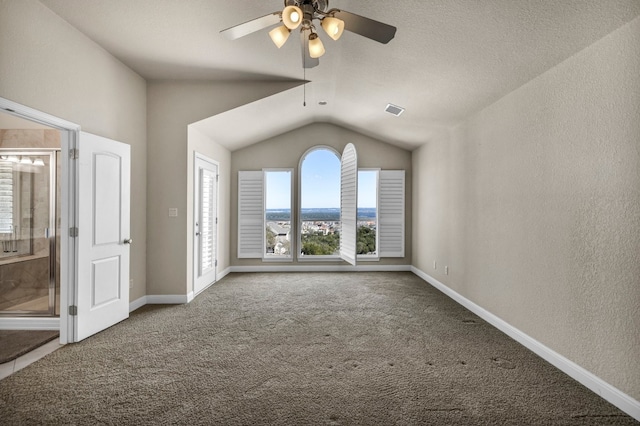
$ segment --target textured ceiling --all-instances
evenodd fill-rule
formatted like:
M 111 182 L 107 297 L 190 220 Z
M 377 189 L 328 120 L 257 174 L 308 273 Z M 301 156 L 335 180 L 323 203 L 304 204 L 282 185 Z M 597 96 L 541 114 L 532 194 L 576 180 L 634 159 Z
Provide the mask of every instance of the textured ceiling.
M 340 41 L 333 41 L 320 31 L 327 53 L 321 58 L 319 66 L 306 71 L 306 107 L 302 107 L 303 91 L 301 87 L 253 103 L 200 123 L 204 131 L 217 135 L 216 140 L 233 150 L 314 121 L 327 121 L 411 149 L 425 142 L 433 131 L 456 123 L 522 85 L 631 20 L 640 14 L 640 0 L 415 0 L 375 1 L 331 0 L 330 5 L 396 26 L 397 36 L 386 46 L 346 31 Z M 229 2 L 218 0 L 40 0 L 45 5 L 147 79 L 186 79 L 237 80 L 303 79 L 299 40 L 293 35 L 280 51 L 273 45 L 265 30 L 231 41 L 220 35 L 220 30 L 281 9 L 282 0 L 237 0 Z M 383 112 L 387 102 L 407 108 L 399 118 Z M 327 106 L 319 106 L 318 101 L 327 101 Z

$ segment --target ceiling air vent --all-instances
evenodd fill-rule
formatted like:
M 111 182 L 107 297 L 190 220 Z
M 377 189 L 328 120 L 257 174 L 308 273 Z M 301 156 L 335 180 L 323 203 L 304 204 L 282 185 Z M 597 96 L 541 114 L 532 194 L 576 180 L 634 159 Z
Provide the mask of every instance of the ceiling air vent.
M 404 111 L 404 108 L 391 104 L 387 104 L 385 111 L 392 114 L 396 116 L 400 116 Z

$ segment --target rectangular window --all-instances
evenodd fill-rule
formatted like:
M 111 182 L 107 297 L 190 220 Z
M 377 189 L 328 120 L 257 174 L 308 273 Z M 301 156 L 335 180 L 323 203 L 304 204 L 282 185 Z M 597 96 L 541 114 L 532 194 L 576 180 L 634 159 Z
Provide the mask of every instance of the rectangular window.
M 378 240 L 377 236 L 378 224 L 378 179 L 379 171 L 375 169 L 360 169 L 358 173 L 357 242 L 356 250 L 359 260 L 378 260 Z
M 292 169 L 265 169 L 264 172 L 264 247 L 263 260 L 292 260 L 292 189 Z

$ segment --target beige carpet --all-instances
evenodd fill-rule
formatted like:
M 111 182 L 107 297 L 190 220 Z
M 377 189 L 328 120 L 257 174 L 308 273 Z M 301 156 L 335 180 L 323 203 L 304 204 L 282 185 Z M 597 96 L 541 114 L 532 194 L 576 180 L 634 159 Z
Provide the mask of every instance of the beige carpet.
M 411 424 L 456 425 L 629 425 L 637 422 L 410 273 L 263 273 L 230 275 L 189 304 L 177 306 L 146 306 L 135 312 L 130 319 L 80 343 L 68 345 L 0 382 L 0 424 L 160 425 L 179 424 L 370 425 Z
M 58 337 L 59 331 L 41 331 L 19 330 L 0 330 L 0 364 L 11 361 L 33 350 Z

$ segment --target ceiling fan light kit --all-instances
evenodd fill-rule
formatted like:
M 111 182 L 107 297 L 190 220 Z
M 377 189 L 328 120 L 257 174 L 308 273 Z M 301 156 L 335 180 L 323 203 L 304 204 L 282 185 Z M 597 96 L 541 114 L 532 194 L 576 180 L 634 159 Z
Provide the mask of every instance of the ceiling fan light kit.
M 324 45 L 316 33 L 312 33 L 309 37 L 309 54 L 311 58 L 318 58 L 325 54 L 325 50 Z
M 302 22 L 303 13 L 301 9 L 295 5 L 291 5 L 285 7 L 282 13 L 282 21 L 285 26 L 291 30 L 298 28 Z
M 272 29 L 269 33 L 271 39 L 276 46 L 280 48 L 284 45 L 288 38 L 290 34 L 291 30 L 284 25 Z
M 328 16 L 321 20 L 321 25 L 324 30 L 332 39 L 337 41 L 341 36 L 344 30 L 344 21 L 334 17 Z
M 325 53 L 325 49 L 316 31 L 314 20 L 319 21 L 321 26 L 328 36 L 337 41 L 346 30 L 381 43 L 385 44 L 395 37 L 396 27 L 358 15 L 337 8 L 328 9 L 329 0 L 284 0 L 284 9 L 280 12 L 275 12 L 229 28 L 221 31 L 223 35 L 232 40 L 236 39 L 279 23 L 284 24 L 269 31 L 269 35 L 276 46 L 281 49 L 289 37 L 290 31 L 300 27 L 303 59 L 303 68 L 313 68 L 319 64 L 318 58 Z

